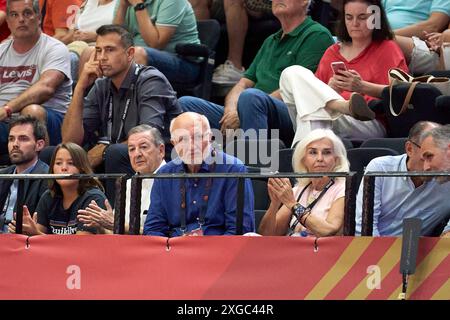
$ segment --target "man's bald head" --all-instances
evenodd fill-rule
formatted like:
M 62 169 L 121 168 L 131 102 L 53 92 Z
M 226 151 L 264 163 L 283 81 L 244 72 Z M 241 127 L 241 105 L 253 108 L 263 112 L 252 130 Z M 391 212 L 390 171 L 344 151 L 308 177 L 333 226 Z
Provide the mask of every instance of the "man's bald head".
M 173 119 L 170 125 L 171 142 L 173 144 L 178 155 L 183 161 L 186 164 L 196 165 L 201 164 L 208 154 L 210 147 L 211 131 L 208 119 L 204 116 L 200 114 L 192 112 L 186 112 Z
M 193 112 L 184 112 L 172 120 L 170 126 L 170 130 L 171 136 L 173 131 L 173 130 L 180 129 L 180 128 L 187 129 L 192 126 L 197 124 L 198 125 L 202 124 L 201 125 L 202 128 L 204 128 L 204 131 L 210 131 L 210 125 L 208 119 L 203 115 Z

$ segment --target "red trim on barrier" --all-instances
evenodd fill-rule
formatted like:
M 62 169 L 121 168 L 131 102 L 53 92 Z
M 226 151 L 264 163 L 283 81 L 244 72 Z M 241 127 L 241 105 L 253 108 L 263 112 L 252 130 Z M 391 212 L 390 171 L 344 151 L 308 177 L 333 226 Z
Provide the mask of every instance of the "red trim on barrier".
M 170 251 L 166 250 L 167 238 L 158 237 L 106 235 L 86 236 L 37 236 L 29 239 L 29 249 L 25 248 L 27 236 L 18 235 L 0 235 L 0 269 L 5 276 L 0 283 L 0 299 L 195 299 L 265 299 L 269 300 L 284 299 L 303 299 L 330 270 L 341 256 L 355 237 L 338 237 L 322 238 L 318 240 L 319 251 L 314 253 L 314 239 L 308 238 L 274 237 L 244 237 L 240 236 L 218 237 L 191 237 L 169 239 Z M 357 266 L 341 279 L 339 284 L 330 292 L 330 296 L 344 297 L 349 290 L 360 282 L 365 261 L 371 264 L 395 238 L 366 238 L 373 242 L 357 261 Z M 387 297 L 401 284 L 397 265 L 392 272 L 397 277 L 383 281 L 380 295 Z M 450 270 L 439 267 L 427 278 L 436 290 L 435 281 L 443 283 L 443 276 L 449 276 Z M 438 239 L 421 238 L 419 257 L 423 258 L 434 246 Z M 414 293 L 423 298 L 422 292 L 427 292 L 431 289 L 425 283 Z M 441 239 L 446 247 L 450 249 L 450 239 Z M 372 260 L 368 258 L 370 253 L 374 254 Z

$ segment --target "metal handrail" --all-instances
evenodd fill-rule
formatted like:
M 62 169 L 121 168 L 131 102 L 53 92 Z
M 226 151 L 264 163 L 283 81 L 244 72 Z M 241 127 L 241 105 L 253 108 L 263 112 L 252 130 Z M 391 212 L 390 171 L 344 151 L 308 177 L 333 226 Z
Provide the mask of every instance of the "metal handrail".
M 363 181 L 363 196 L 362 211 L 361 234 L 363 236 L 372 236 L 373 234 L 374 203 L 374 192 L 375 178 L 378 177 L 450 177 L 450 171 L 436 171 L 432 172 L 428 171 L 419 172 L 417 171 L 413 172 L 403 171 L 389 172 L 369 171 L 364 174 Z
M 344 225 L 344 235 L 354 235 L 355 227 L 355 208 L 354 204 L 356 197 L 356 189 L 353 187 L 355 179 L 355 172 L 328 172 L 306 173 L 273 173 L 263 172 L 261 173 L 174 173 L 166 174 L 162 173 L 150 174 L 140 174 L 131 176 L 127 174 L 16 174 L 0 174 L 0 179 L 13 180 L 19 180 L 18 192 L 22 192 L 24 180 L 47 179 L 87 179 L 91 178 L 106 179 L 116 179 L 116 191 L 114 225 L 114 233 L 119 234 L 124 234 L 125 230 L 125 214 L 126 180 L 131 177 L 131 194 L 133 195 L 130 200 L 130 225 L 129 234 L 139 234 L 140 225 L 141 188 L 143 179 L 177 179 L 182 178 L 186 179 L 199 178 L 238 178 L 237 201 L 236 224 L 236 234 L 242 234 L 243 226 L 243 203 L 241 197 L 244 197 L 243 186 L 244 188 L 244 179 L 267 179 L 272 177 L 285 178 L 316 178 L 325 176 L 332 177 L 344 177 L 346 180 L 346 193 Z M 22 233 L 23 209 L 23 203 L 18 203 L 16 217 L 16 233 Z M 23 198 L 19 193 L 18 195 L 18 201 Z
M 346 187 L 344 225 L 344 235 L 354 235 L 355 231 L 355 207 L 354 203 L 356 198 L 356 192 L 353 186 L 356 176 L 356 172 L 320 172 L 316 173 L 226 173 L 177 173 L 165 174 L 161 173 L 151 174 L 140 174 L 132 176 L 130 194 L 137 195 L 130 198 L 130 217 L 129 234 L 139 234 L 141 226 L 140 225 L 141 197 L 142 179 L 152 179 L 156 178 L 161 179 L 186 178 L 238 178 L 236 221 L 236 234 L 242 234 L 243 216 L 243 200 L 242 202 L 244 183 L 244 179 L 248 178 L 253 179 L 266 179 L 274 177 L 281 178 L 316 178 L 325 176 L 334 177 L 346 177 Z

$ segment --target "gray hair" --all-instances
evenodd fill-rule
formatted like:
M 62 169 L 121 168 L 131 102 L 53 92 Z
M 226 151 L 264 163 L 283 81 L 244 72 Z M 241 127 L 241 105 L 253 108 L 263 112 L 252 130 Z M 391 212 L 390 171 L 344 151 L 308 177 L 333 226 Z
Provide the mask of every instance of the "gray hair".
M 448 147 L 450 143 L 450 124 L 446 124 L 448 125 L 442 125 L 424 133 L 422 136 L 422 140 L 423 140 L 428 137 L 432 137 L 434 143 L 439 149 L 443 150 L 447 150 Z
M 350 168 L 346 150 L 344 145 L 342 141 L 332 130 L 328 129 L 315 129 L 308 134 L 301 140 L 297 144 L 293 154 L 292 165 L 295 173 L 306 173 L 308 172 L 302 161 L 306 153 L 307 146 L 311 143 L 325 138 L 330 140 L 333 145 L 334 152 L 338 159 L 336 165 L 333 169 L 334 172 L 348 172 Z M 298 181 L 300 185 L 305 185 L 309 183 L 310 179 L 300 178 L 299 177 Z
M 33 10 L 36 14 L 40 15 L 39 2 L 38 0 L 30 0 L 32 3 Z M 6 11 L 7 14 L 9 14 L 9 13 L 11 2 L 23 1 L 27 1 L 25 0 L 7 0 Z
M 127 137 L 129 139 L 131 135 L 139 133 L 148 132 L 152 135 L 154 145 L 157 147 L 162 144 L 163 145 L 164 145 L 164 141 L 160 132 L 158 129 L 147 124 L 143 124 L 136 126 L 129 130 Z
M 171 120 L 170 124 L 169 129 L 170 134 L 172 134 L 173 129 L 173 125 L 176 119 L 180 116 L 182 116 L 188 114 L 193 117 L 198 117 L 202 123 L 206 128 L 206 132 L 210 132 L 211 130 L 209 121 L 207 117 L 201 114 L 193 112 L 184 112 L 179 115 Z
M 420 121 L 413 125 L 413 126 L 409 131 L 408 138 L 406 139 L 413 141 L 415 141 L 419 143 L 423 140 L 423 134 L 432 129 L 441 126 L 441 125 L 435 122 L 427 121 Z

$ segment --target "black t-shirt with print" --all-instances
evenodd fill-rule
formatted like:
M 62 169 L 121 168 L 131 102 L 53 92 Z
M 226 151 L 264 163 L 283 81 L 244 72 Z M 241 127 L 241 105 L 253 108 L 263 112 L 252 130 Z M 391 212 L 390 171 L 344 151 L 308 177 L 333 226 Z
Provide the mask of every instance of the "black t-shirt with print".
M 46 227 L 47 229 L 47 234 L 54 234 L 65 235 L 76 234 L 77 231 L 84 231 L 93 233 L 97 233 L 97 229 L 87 227 L 77 219 L 78 210 L 85 209 L 93 199 L 100 207 L 105 208 L 104 204 L 106 197 L 98 188 L 93 188 L 88 190 L 77 198 L 68 209 L 64 209 L 63 205 L 62 196 L 57 196 L 53 197 L 49 189 L 42 196 L 37 206 L 36 212 L 38 213 L 38 223 Z

